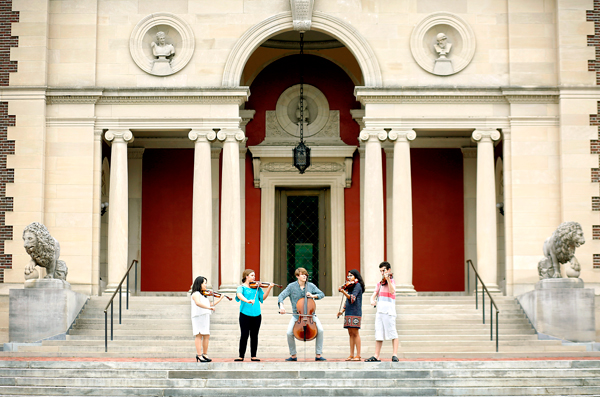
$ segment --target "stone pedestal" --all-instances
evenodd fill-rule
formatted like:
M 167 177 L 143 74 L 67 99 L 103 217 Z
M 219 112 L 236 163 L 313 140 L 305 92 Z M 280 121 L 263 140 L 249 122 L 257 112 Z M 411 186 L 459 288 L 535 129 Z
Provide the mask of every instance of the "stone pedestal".
M 27 289 L 10 289 L 9 294 L 9 341 L 13 343 L 29 343 L 51 338 L 61 338 L 68 330 L 87 301 L 88 297 L 83 294 L 72 291 L 65 281 L 49 279 L 29 280 L 25 283 L 31 282 Z
M 449 75 L 454 73 L 454 69 L 451 60 L 446 58 L 440 58 L 435 60 L 434 66 L 433 73 L 437 75 Z
M 534 290 L 521 295 L 517 298 L 532 324 L 540 336 L 548 336 L 575 342 L 587 342 L 594 341 L 596 332 L 595 325 L 595 312 L 594 289 L 585 289 L 582 279 L 553 278 L 541 280 L 537 283 Z

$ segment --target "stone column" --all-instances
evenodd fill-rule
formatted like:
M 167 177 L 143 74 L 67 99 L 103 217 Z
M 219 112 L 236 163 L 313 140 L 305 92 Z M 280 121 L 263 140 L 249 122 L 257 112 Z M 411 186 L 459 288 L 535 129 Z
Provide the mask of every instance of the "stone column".
M 384 211 L 383 188 L 382 151 L 381 142 L 388 138 L 384 129 L 374 128 L 364 128 L 360 134 L 360 139 L 365 142 L 365 168 L 363 205 L 364 217 L 364 267 L 361 272 L 365 282 L 367 291 L 373 291 L 375 284 L 381 279 L 378 266 L 384 259 Z
M 211 128 L 204 128 L 200 129 L 192 129 L 188 135 L 189 139 L 195 142 L 194 161 L 193 198 L 192 243 L 192 280 L 199 276 L 207 277 L 210 288 L 218 286 L 218 280 L 214 280 L 216 275 L 212 273 L 212 216 L 213 212 L 212 203 L 211 150 L 211 141 L 216 138 L 216 134 Z
M 128 267 L 128 174 L 127 143 L 133 142 L 133 135 L 130 130 L 123 129 L 118 130 L 110 130 L 105 133 L 106 140 L 112 141 L 111 152 L 109 199 L 108 222 L 108 280 L 107 291 L 114 291 Z
M 92 212 L 92 263 L 92 276 L 91 274 L 92 295 L 97 295 L 101 294 L 99 285 L 100 273 L 101 227 L 101 196 L 102 162 L 102 140 L 103 130 L 94 130 L 94 144 L 93 187 L 93 198 L 94 206 Z
M 241 269 L 243 265 L 241 261 L 241 210 L 239 154 L 239 142 L 243 141 L 245 137 L 243 131 L 238 128 L 226 128 L 219 131 L 217 138 L 223 142 L 221 198 L 221 283 L 220 290 L 227 292 L 235 291 L 241 280 Z
M 494 129 L 476 129 L 472 135 L 472 139 L 477 142 L 477 184 L 476 191 L 477 199 L 476 215 L 477 245 L 477 271 L 491 294 L 500 292 L 497 282 L 497 257 L 496 206 L 494 158 L 494 141 L 500 139 L 500 133 Z
M 477 247 L 476 222 L 477 218 L 476 213 L 477 203 L 476 199 L 477 195 L 476 191 L 477 183 L 477 147 L 462 147 L 461 149 L 463 156 L 463 190 L 464 230 L 464 238 L 465 272 L 464 276 L 465 290 L 468 294 L 473 294 L 475 287 L 475 275 L 466 262 L 469 258 L 475 265 L 477 265 Z
M 413 265 L 413 237 L 411 172 L 410 155 L 410 141 L 416 138 L 416 133 L 411 129 L 392 129 L 389 133 L 389 139 L 394 141 L 393 172 L 393 216 L 392 220 L 393 240 L 392 248 L 394 261 L 392 265 L 396 286 L 396 293 L 403 295 L 417 295 L 412 283 Z

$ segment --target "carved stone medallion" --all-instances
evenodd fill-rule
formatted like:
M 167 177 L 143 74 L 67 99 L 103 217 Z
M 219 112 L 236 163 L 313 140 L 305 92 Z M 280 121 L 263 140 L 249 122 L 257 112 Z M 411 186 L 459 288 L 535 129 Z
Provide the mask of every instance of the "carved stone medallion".
M 147 73 L 156 76 L 166 76 L 176 73 L 185 67 L 191 59 L 194 51 L 194 38 L 192 29 L 184 20 L 170 13 L 154 13 L 141 20 L 132 31 L 129 44 L 131 56 L 136 64 Z
M 438 12 L 428 16 L 416 25 L 411 35 L 410 45 L 412 54 L 416 62 L 426 71 L 433 74 L 443 76 L 455 74 L 466 68 L 473 58 L 476 47 L 475 35 L 468 23 L 456 15 L 445 12 Z

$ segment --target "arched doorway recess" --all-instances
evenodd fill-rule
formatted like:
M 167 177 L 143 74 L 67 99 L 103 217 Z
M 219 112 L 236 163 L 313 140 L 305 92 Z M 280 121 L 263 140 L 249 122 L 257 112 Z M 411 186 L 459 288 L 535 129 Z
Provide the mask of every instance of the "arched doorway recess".
M 362 71 L 365 87 L 382 87 L 382 78 L 380 68 L 376 56 L 369 44 L 357 30 L 342 20 L 322 12 L 314 11 L 312 22 L 313 30 L 326 33 L 337 39 L 349 49 L 356 59 Z M 284 12 L 268 18 L 249 29 L 238 41 L 231 52 L 225 66 L 222 82 L 223 87 L 236 87 L 240 85 L 245 64 L 255 50 L 266 40 L 279 33 L 293 29 L 292 16 L 291 12 Z

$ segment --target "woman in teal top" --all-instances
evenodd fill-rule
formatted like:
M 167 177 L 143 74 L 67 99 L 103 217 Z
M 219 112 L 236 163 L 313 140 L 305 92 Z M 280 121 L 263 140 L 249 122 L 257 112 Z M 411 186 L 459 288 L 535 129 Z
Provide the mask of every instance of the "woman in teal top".
M 236 301 L 240 302 L 240 312 L 239 321 L 241 333 L 239 345 L 239 357 L 233 361 L 243 361 L 246 350 L 248 337 L 250 336 L 251 342 L 251 361 L 261 361 L 257 358 L 258 336 L 261 323 L 261 309 L 260 305 L 270 294 L 273 284 L 270 284 L 264 293 L 259 284 L 256 289 L 250 288 L 250 283 L 255 281 L 256 275 L 252 269 L 247 269 L 243 272 L 242 279 L 242 285 L 237 289 L 236 296 Z

